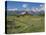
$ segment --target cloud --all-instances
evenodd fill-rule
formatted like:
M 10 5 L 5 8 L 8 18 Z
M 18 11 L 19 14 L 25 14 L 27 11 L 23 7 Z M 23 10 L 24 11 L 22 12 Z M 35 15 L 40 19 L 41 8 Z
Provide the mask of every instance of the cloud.
M 36 12 L 44 11 L 45 8 L 43 7 L 39 8 L 32 8 L 31 11 Z
M 36 8 L 36 12 L 37 11 L 40 9 Z
M 45 6 L 41 4 L 39 8 L 32 8 L 33 13 L 34 12 L 38 12 L 43 11 L 45 10 Z
M 8 9 L 8 11 L 14 11 L 19 9 L 15 8 L 13 9 Z
M 43 5 L 40 5 L 41 8 Z
M 32 8 L 31 11 L 36 12 L 36 9 L 34 8 Z
M 22 7 L 26 8 L 27 6 L 27 4 L 23 4 Z
M 45 6 L 43 5 L 39 5 L 42 7 L 38 8 L 41 10 L 39 11 L 44 10 L 45 10 Z

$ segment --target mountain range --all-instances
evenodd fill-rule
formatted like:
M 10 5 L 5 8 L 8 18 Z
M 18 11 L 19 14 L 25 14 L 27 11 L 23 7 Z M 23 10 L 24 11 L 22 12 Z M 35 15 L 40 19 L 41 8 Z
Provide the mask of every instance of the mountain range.
M 27 10 L 29 11 L 25 10 L 7 10 L 7 14 L 8 16 L 15 15 L 22 15 L 26 14 L 35 15 L 40 15 L 45 13 L 45 11 L 43 10 L 38 11 L 40 10 L 34 10 L 36 11 L 30 10 L 31 11 Z

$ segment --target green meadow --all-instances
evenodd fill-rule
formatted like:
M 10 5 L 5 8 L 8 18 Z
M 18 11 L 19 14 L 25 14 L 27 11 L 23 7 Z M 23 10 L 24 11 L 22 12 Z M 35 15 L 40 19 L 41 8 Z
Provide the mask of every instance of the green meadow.
M 44 16 L 33 16 L 29 15 L 25 15 L 23 16 L 18 17 L 16 16 L 7 16 L 7 32 L 8 34 L 15 33 L 26 33 L 39 32 L 44 32 Z

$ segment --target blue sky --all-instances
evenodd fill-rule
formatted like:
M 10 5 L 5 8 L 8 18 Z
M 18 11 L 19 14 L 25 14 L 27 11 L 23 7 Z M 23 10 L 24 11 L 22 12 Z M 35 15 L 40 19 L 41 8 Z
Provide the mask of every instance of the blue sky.
M 12 1 L 7 1 L 7 9 L 22 9 L 29 8 L 27 9 L 35 8 L 39 8 L 44 6 L 44 3 L 36 3 L 28 2 L 24 2 Z

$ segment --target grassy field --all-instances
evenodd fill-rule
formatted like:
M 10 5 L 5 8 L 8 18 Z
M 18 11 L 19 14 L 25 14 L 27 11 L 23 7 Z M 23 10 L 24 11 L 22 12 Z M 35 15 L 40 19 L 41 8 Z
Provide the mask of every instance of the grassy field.
M 44 32 L 44 16 L 35 16 L 26 15 L 18 17 L 14 16 L 7 16 L 7 33 L 26 33 L 39 32 Z

